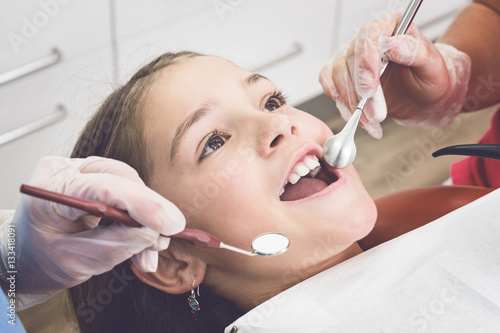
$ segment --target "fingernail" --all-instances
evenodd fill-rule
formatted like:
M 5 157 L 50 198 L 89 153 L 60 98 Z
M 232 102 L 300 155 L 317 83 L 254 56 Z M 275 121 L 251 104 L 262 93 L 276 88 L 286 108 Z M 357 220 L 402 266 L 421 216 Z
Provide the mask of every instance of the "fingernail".
M 379 49 L 381 53 L 384 53 L 390 48 L 389 43 L 390 45 L 390 41 L 389 37 L 388 37 L 384 35 L 380 36 L 378 43 L 379 45 Z
M 358 73 L 359 81 L 356 82 L 356 88 L 361 97 L 367 98 L 372 97 L 376 92 L 378 85 L 379 84 L 375 84 L 375 77 L 373 72 L 369 70 L 359 70 L 359 75 Z
M 155 251 L 153 251 L 146 249 L 141 252 L 133 256 L 132 257 L 132 261 L 135 267 L 140 271 L 145 273 L 149 273 L 156 272 L 158 264 L 158 253 Z
M 181 211 L 176 207 L 173 207 L 168 209 L 168 214 L 169 220 L 164 222 L 165 223 L 164 227 L 161 233 L 167 235 L 169 235 L 181 232 L 185 228 L 186 222 L 185 217 Z
M 160 251 L 164 250 L 168 248 L 170 242 L 170 238 L 165 237 L 161 236 L 160 235 L 157 241 L 157 243 L 155 246 L 155 250 Z
M 153 273 L 156 272 L 158 264 L 158 261 L 147 260 L 144 267 L 146 271 L 145 272 Z
M 364 125 L 364 129 L 368 132 L 369 135 L 376 139 L 381 139 L 383 135 L 383 131 L 381 125 L 378 123 L 374 123 L 370 124 Z

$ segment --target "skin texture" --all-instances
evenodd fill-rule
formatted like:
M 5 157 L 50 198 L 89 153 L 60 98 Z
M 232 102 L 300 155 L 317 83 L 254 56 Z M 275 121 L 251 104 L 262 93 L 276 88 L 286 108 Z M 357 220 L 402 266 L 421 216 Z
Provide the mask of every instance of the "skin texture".
M 322 122 L 288 106 L 282 106 L 270 113 L 264 112 L 266 101 L 277 88 L 262 79 L 247 85 L 243 83 L 250 74 L 221 59 L 203 57 L 186 60 L 161 72 L 149 94 L 144 112 L 149 152 L 152 161 L 153 177 L 152 187 L 173 202 L 187 215 L 188 226 L 210 232 L 231 245 L 248 248 L 254 236 L 267 231 L 281 231 L 289 237 L 292 245 L 287 254 L 274 258 L 248 258 L 225 251 L 189 248 L 188 252 L 175 244 L 162 254 L 157 273 L 139 275 L 143 281 L 169 293 L 183 293 L 202 283 L 213 286 L 219 294 L 235 302 L 244 309 L 249 309 L 294 284 L 355 255 L 361 251 L 357 241 L 367 235 L 373 225 L 376 214 L 373 203 L 366 193 L 353 168 L 345 169 L 334 191 L 316 199 L 292 204 L 279 201 L 278 196 L 294 155 L 308 144 L 319 146 L 332 134 Z M 471 56 L 472 70 L 467 96 L 478 99 L 479 104 L 464 111 L 471 111 L 493 104 L 500 99 L 500 89 L 494 85 L 488 95 L 483 94 L 485 81 L 500 82 L 500 70 L 496 63 L 500 52 L 495 33 L 500 26 L 499 1 L 476 1 L 463 11 L 439 41 L 452 45 Z M 438 89 L 435 82 L 428 82 L 425 61 L 408 68 L 393 66 L 382 79 L 384 90 L 398 93 L 386 98 L 389 110 L 397 110 L 397 105 L 431 105 L 439 100 L 446 89 Z M 182 141 L 175 160 L 170 152 L 175 130 L 191 112 L 207 105 L 206 116 L 195 122 Z M 209 134 L 214 128 L 224 132 L 230 140 L 199 163 L 199 157 Z M 428 59 L 438 51 L 430 46 L 420 59 Z M 401 101 L 398 96 L 410 97 L 412 101 Z M 399 89 L 389 89 L 388 84 L 394 85 Z M 441 78 L 435 69 L 431 74 Z
M 216 292 L 237 304 L 244 309 L 249 309 L 304 279 L 360 253 L 361 249 L 356 241 L 366 236 L 372 228 L 376 219 L 376 208 L 352 166 L 338 171 L 339 179 L 315 198 L 296 202 L 283 202 L 279 200 L 279 194 L 285 183 L 295 158 L 307 152 L 321 154 L 320 148 L 333 133 L 322 121 L 279 101 L 274 95 L 279 90 L 268 80 L 251 74 L 223 59 L 203 56 L 183 60 L 161 71 L 149 91 L 142 112 L 152 172 L 151 187 L 176 205 L 186 215 L 188 228 L 197 228 L 211 233 L 228 244 L 249 250 L 253 237 L 265 232 L 276 231 L 284 233 L 290 240 L 290 250 L 277 257 L 249 257 L 223 250 L 197 248 L 173 241 L 168 249 L 160 254 L 159 268 L 156 273 L 146 274 L 135 271 L 141 280 L 163 291 L 176 294 L 185 292 L 202 283 L 212 286 Z M 192 123 L 179 141 L 177 152 L 172 157 L 172 143 L 180 125 L 202 106 L 206 108 L 203 116 Z M 210 153 L 200 161 L 200 157 L 214 130 L 221 132 L 218 139 L 225 143 L 215 150 L 205 150 Z
M 500 67 L 498 64 L 500 57 L 500 46 L 498 34 L 500 27 L 500 1 L 496 0 L 483 0 L 481 1 L 475 1 L 463 10 L 447 30 L 445 34 L 440 38 L 439 42 L 446 43 L 453 46 L 469 55 L 472 63 L 471 74 L 467 96 L 478 101 L 477 107 L 466 111 L 471 111 L 489 106 L 500 101 Z M 496 83 L 492 89 L 485 86 L 485 79 Z
M 381 122 L 387 115 L 406 126 L 424 129 L 445 126 L 453 121 L 459 112 L 477 111 L 500 102 L 500 69 L 498 62 L 500 51 L 497 32 L 500 28 L 500 1 L 495 0 L 475 1 L 462 10 L 437 43 L 433 43 L 412 24 L 403 36 L 390 37 L 402 14 L 393 12 L 367 22 L 360 30 L 345 51 L 339 52 L 324 66 L 320 73 L 320 81 L 326 94 L 335 101 L 343 118 L 348 120 L 361 97 L 371 97 L 360 120 L 362 126 L 374 137 L 380 139 L 382 135 Z M 391 63 L 380 79 L 380 57 L 388 58 Z
M 492 105 L 500 101 L 500 68 L 497 63 L 500 58 L 500 46 L 497 32 L 500 28 L 500 1 L 495 0 L 475 1 L 465 8 L 461 12 L 443 35 L 437 42 L 450 45 L 465 53 L 470 57 L 471 65 L 471 71 L 466 98 L 462 111 L 468 112 L 478 110 Z M 405 105 L 417 105 L 424 106 L 432 104 L 440 100 L 445 93 L 447 85 L 451 84 L 446 82 L 445 67 L 440 70 L 430 64 L 439 61 L 439 55 L 436 49 L 430 46 L 423 49 L 412 67 L 400 66 L 393 66 L 381 79 L 390 116 L 400 117 Z

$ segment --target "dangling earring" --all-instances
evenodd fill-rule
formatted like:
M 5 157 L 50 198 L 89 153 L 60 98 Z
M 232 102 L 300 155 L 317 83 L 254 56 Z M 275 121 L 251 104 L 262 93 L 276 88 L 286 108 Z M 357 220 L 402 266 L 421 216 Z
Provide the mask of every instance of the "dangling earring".
M 193 282 L 193 288 L 191 291 L 191 295 L 187 298 L 189 306 L 191 307 L 191 311 L 193 314 L 200 310 L 200 308 L 198 300 L 196 299 L 196 295 L 194 291 L 195 279 Z M 200 296 L 199 291 L 199 285 L 197 288 L 197 292 L 198 296 Z

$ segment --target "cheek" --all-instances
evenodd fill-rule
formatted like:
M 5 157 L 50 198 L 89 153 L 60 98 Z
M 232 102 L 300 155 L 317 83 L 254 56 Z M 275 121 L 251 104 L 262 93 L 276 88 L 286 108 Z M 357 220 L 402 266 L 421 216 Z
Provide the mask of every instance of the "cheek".
M 349 167 L 348 171 L 351 176 L 349 179 L 351 186 L 339 199 L 340 207 L 342 207 L 336 219 L 339 223 L 339 227 L 337 233 L 339 240 L 343 240 L 349 242 L 354 242 L 366 236 L 372 229 L 375 223 L 377 216 L 376 206 L 373 200 L 367 192 L 353 167 Z M 345 203 L 341 201 L 345 199 Z
M 345 182 L 337 192 L 327 198 L 319 204 L 317 209 L 312 208 L 307 210 L 311 223 L 307 224 L 308 229 L 313 229 L 316 234 L 318 239 L 322 238 L 326 243 L 330 244 L 334 247 L 350 244 L 357 241 L 365 236 L 370 232 L 373 227 L 376 220 L 377 214 L 375 203 L 366 191 L 361 181 L 358 177 L 353 167 L 349 167 L 344 169 Z
M 251 225 L 250 221 L 255 221 L 255 208 L 253 204 L 258 197 L 259 188 L 256 181 L 252 179 L 252 173 L 242 167 L 241 163 L 232 160 L 224 163 L 215 168 L 211 168 L 207 173 L 196 177 L 197 181 L 191 180 L 185 186 L 187 190 L 182 200 L 181 211 L 188 212 L 190 227 L 196 227 L 220 236 L 225 235 L 236 229 L 246 235 L 255 235 L 249 230 Z
M 364 198 L 357 201 L 358 206 L 347 212 L 351 214 L 346 215 L 344 220 L 334 232 L 334 230 L 329 234 L 331 238 L 335 237 L 338 242 L 353 243 L 365 237 L 372 229 L 375 223 L 377 215 L 376 207 L 373 201 L 367 198 Z
M 312 137 L 319 137 L 319 142 L 324 142 L 334 134 L 329 127 L 321 120 L 306 112 L 298 111 L 297 115 L 297 119 L 300 124 L 304 124 L 300 129 L 305 132 Z
M 364 199 L 356 200 L 356 205 L 344 205 L 339 202 L 340 211 L 334 212 L 327 212 L 316 221 L 320 222 L 311 228 L 315 228 L 316 237 L 309 238 L 309 243 L 314 243 L 314 238 L 323 240 L 323 244 L 330 244 L 332 248 L 340 247 L 352 244 L 366 236 L 372 229 L 376 220 L 377 213 L 375 205 L 372 200 Z
M 358 240 L 366 236 L 373 228 L 375 224 L 377 217 L 377 209 L 375 203 L 373 199 L 368 193 L 365 188 L 354 167 L 352 167 L 353 180 L 356 184 L 359 190 L 358 201 L 357 200 L 358 207 L 356 216 L 353 222 L 353 230 L 357 232 L 357 240 Z

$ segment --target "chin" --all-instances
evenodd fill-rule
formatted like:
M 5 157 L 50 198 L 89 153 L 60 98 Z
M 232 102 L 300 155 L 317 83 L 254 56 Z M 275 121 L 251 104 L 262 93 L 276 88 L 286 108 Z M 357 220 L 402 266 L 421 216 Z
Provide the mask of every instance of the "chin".
M 353 243 L 363 238 L 371 232 L 375 224 L 377 217 L 377 210 L 374 201 L 367 194 L 364 196 L 347 205 L 338 205 L 343 210 L 339 213 L 339 209 L 330 209 L 326 211 L 328 214 L 321 217 L 324 231 L 326 234 L 334 236 L 339 243 Z
M 364 206 L 363 204 L 363 209 L 354 216 L 350 225 L 350 231 L 355 242 L 363 238 L 371 232 L 375 225 L 377 217 L 377 210 L 374 201 L 370 199 Z

